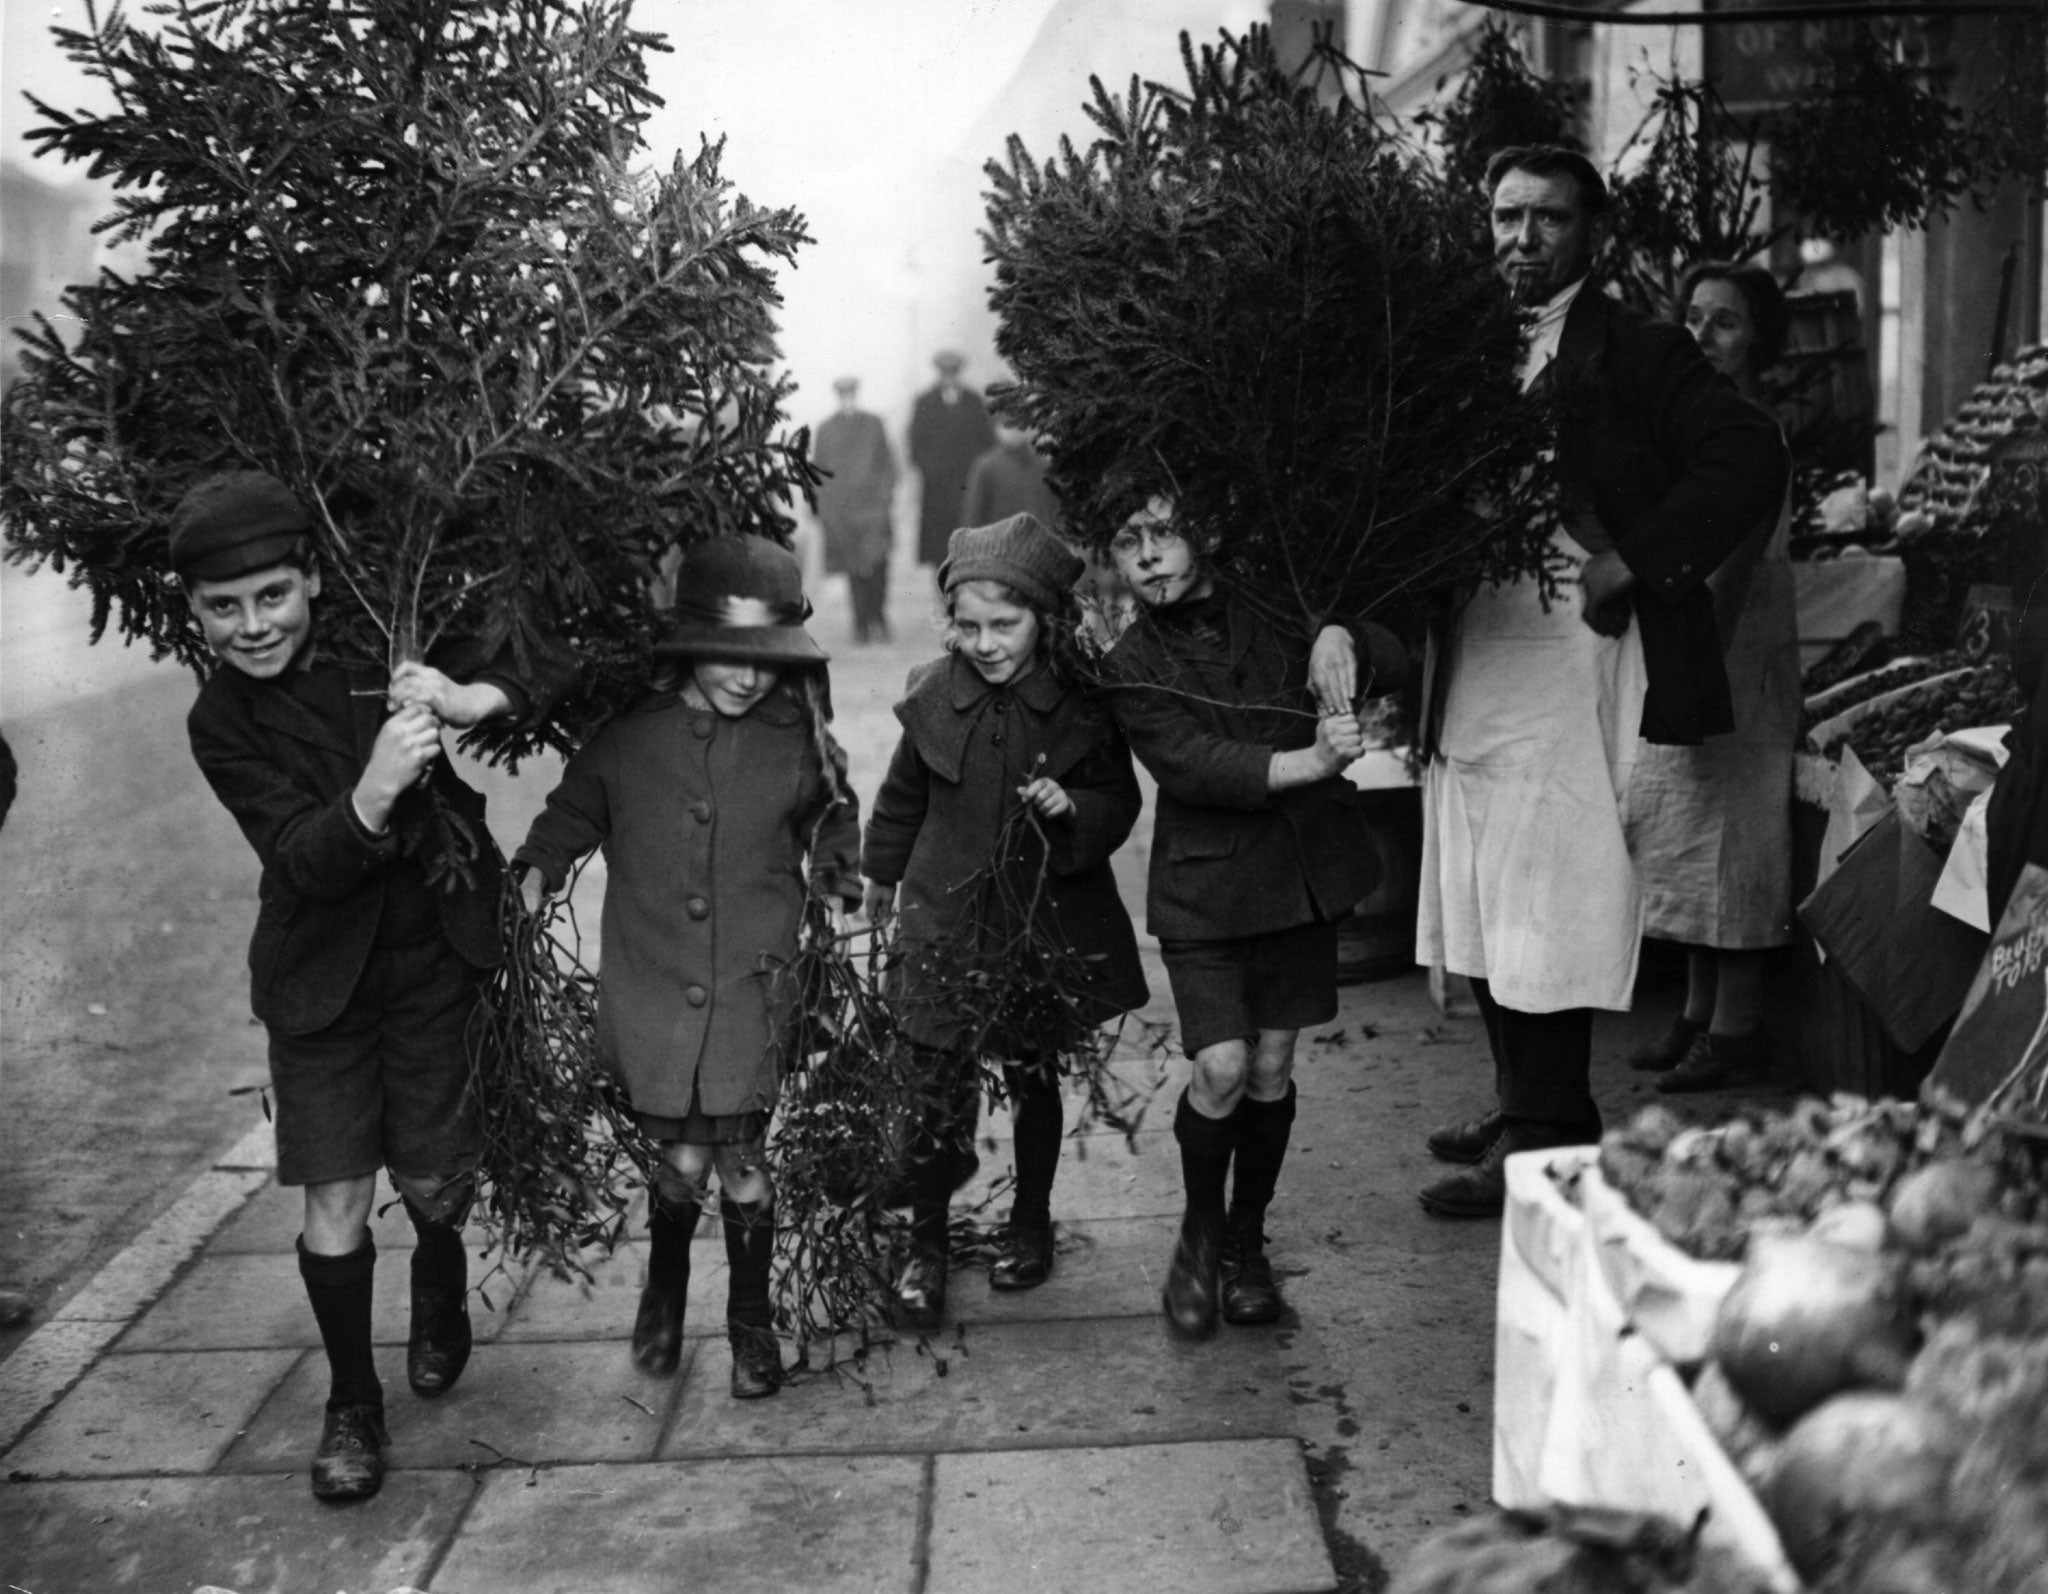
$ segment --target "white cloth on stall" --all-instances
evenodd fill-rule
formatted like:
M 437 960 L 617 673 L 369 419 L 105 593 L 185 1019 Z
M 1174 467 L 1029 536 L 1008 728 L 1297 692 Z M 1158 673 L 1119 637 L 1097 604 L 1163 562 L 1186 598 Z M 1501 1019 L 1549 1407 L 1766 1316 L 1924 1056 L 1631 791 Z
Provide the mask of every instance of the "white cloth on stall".
M 1588 555 L 1563 531 L 1553 541 L 1564 562 L 1557 592 L 1546 609 L 1535 577 L 1481 588 L 1461 613 L 1436 756 L 1423 773 L 1424 848 L 1417 931 L 1417 962 L 1488 980 L 1496 1000 L 1509 1009 L 1537 1014 L 1586 1007 L 1627 1010 L 1635 978 L 1642 912 L 1636 875 L 1621 816 L 1637 748 L 1646 681 L 1639 632 L 1633 622 L 1619 639 L 1601 636 L 1584 623 L 1577 573 Z

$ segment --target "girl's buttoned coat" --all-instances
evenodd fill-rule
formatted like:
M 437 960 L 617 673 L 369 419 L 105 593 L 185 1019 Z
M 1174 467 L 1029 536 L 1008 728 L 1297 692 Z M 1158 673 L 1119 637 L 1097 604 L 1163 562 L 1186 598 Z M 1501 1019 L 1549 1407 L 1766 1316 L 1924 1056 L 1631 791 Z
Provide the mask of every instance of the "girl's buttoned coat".
M 856 898 L 857 812 L 852 794 L 826 770 L 797 690 L 786 682 L 739 719 L 688 706 L 674 691 L 651 695 L 601 731 L 575 755 L 515 857 L 558 890 L 575 860 L 600 844 L 609 870 L 603 912 L 598 1028 L 600 1049 L 640 1113 L 682 1119 L 693 1105 L 713 1117 L 772 1111 L 795 1015 L 795 983 L 781 974 L 794 957 L 808 892 Z
M 999 963 L 1003 948 L 1024 931 L 1021 911 L 1004 915 L 980 882 L 994 862 L 1005 824 L 1021 810 L 1020 788 L 1041 775 L 1057 782 L 1074 802 L 1072 815 L 1041 822 L 1043 847 L 1027 825 L 1017 832 L 1017 849 L 1003 861 L 1011 903 L 1028 902 L 1045 864 L 1038 932 L 1077 954 L 1088 975 L 1078 1014 L 1090 1026 L 1142 1006 L 1150 998 L 1129 920 L 1109 860 L 1129 835 L 1143 802 L 1127 748 L 1113 721 L 1099 706 L 1040 667 L 1014 683 L 992 687 L 965 659 L 951 655 L 914 670 L 896 714 L 904 729 L 863 837 L 862 871 L 870 880 L 899 886 L 898 1022 L 904 1034 L 923 1046 L 954 1046 L 973 1017 L 963 1009 L 962 964 L 939 949 L 969 948 L 969 962 Z M 992 1042 L 1009 1050 L 1030 1042 L 999 1034 Z

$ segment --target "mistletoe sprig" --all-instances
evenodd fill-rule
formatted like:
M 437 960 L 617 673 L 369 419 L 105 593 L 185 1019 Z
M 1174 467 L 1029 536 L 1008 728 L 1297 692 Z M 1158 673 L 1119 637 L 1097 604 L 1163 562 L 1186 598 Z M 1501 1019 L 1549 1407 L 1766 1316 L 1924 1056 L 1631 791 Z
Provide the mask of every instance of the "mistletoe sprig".
M 497 756 L 572 745 L 643 681 L 664 557 L 680 542 L 746 531 L 787 540 L 788 502 L 814 484 L 804 435 L 782 431 L 789 382 L 775 373 L 775 272 L 808 238 L 800 215 L 752 206 L 720 174 L 721 145 L 644 172 L 648 34 L 630 28 L 628 0 L 229 0 L 187 2 L 153 35 L 114 11 L 58 38 L 72 59 L 113 91 L 114 111 L 66 113 L 41 102 L 32 144 L 113 180 L 120 199 L 105 228 L 148 245 L 147 271 L 69 288 L 61 321 L 41 321 L 26 335 L 25 378 L 7 400 L 0 501 L 15 562 L 50 565 L 93 592 L 95 639 L 110 627 L 199 669 L 206 653 L 179 594 L 163 578 L 169 513 L 191 482 L 218 469 L 265 468 L 289 484 L 314 514 L 324 576 L 322 644 L 346 663 L 394 665 L 456 639 L 530 667 L 574 655 L 584 684 L 539 726 L 486 728 L 472 739 Z
M 990 163 L 986 250 L 996 269 L 997 347 L 1019 378 L 997 405 L 1041 435 L 1071 530 L 1098 549 L 1150 492 L 1171 496 L 1183 521 L 1212 544 L 1224 573 L 1296 629 L 1336 611 L 1395 619 L 1440 591 L 1543 566 L 1539 514 L 1548 478 L 1538 467 L 1549 419 L 1519 394 L 1520 323 L 1476 239 L 1467 199 L 1429 171 L 1418 150 L 1372 111 L 1361 71 L 1325 46 L 1299 75 L 1281 66 L 1265 28 L 1196 51 L 1183 36 L 1186 89 L 1134 81 L 1121 99 L 1094 82 L 1094 142 L 1039 162 L 1014 138 L 1004 163 Z

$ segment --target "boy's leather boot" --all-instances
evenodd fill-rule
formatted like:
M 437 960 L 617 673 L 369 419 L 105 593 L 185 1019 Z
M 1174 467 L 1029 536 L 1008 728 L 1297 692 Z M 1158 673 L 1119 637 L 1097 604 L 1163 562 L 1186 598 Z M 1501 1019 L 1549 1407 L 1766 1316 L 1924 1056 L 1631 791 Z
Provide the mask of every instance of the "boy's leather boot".
M 776 1394 L 784 1378 L 777 1337 L 774 1332 L 770 1285 L 774 1230 L 772 1201 L 743 1204 L 721 1196 L 721 1208 L 729 1267 L 728 1334 L 732 1355 L 730 1393 L 734 1399 L 756 1399 Z
M 453 1388 L 470 1358 L 474 1336 L 467 1306 L 467 1261 L 458 1224 L 431 1221 L 409 1199 L 405 1204 L 418 1238 L 411 1262 L 411 1316 L 407 1355 L 408 1383 L 421 1398 L 437 1398 Z
M 640 1299 L 632 1335 L 632 1357 L 641 1370 L 655 1377 L 670 1377 L 679 1365 L 690 1271 L 690 1244 L 702 1209 L 696 1202 L 673 1202 L 657 1192 L 651 1195 L 649 1220 L 650 1250 L 647 1278 Z
M 342 1256 L 310 1253 L 301 1238 L 298 1244 L 299 1267 L 330 1364 L 330 1389 L 321 1438 L 310 1466 L 312 1492 L 320 1499 L 335 1502 L 369 1498 L 380 1490 L 385 1468 L 382 1389 L 372 1358 L 371 1311 L 375 1256 L 375 1243 L 366 1237 L 361 1248 Z

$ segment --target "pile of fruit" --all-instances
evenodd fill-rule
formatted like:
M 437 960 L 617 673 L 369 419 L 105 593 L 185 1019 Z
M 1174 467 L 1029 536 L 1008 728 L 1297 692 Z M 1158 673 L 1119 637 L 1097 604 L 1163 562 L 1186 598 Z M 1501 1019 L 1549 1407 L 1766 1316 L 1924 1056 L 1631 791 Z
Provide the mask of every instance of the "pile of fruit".
M 2010 723 L 2025 703 L 2006 660 L 2001 657 L 1927 684 L 1857 719 L 1847 730 L 1829 739 L 1818 751 L 1833 758 L 1844 745 L 1852 747 L 1873 776 L 1889 785 L 1902 772 L 1910 749 L 1937 732 Z
M 1695 1256 L 1742 1261 L 1742 1271 L 1719 1306 L 1708 1359 L 1696 1372 L 1692 1389 L 1703 1416 L 1764 1504 L 1794 1565 L 1820 1594 L 2041 1594 L 2048 1589 L 2048 1188 L 2035 1139 L 1994 1130 L 1973 1138 L 1959 1109 L 1841 1097 L 1776 1114 L 1750 1113 L 1713 1128 L 1690 1127 L 1655 1107 L 1602 1142 L 1600 1172 L 1672 1243 Z
M 1916 519 L 1914 525 L 1900 524 L 1902 534 L 1918 529 L 1921 516 L 1937 527 L 1972 523 L 1992 446 L 2012 432 L 2021 415 L 2048 407 L 2048 344 L 2021 349 L 2012 362 L 1998 365 L 1959 408 L 1953 419 L 1925 443 L 1918 463 L 1899 493 L 1899 504 Z
M 1881 695 L 1930 678 L 1968 667 L 1974 662 L 1958 649 L 1935 654 L 1898 660 L 1825 688 L 1817 688 L 1809 693 L 1801 722 L 1801 736 L 1811 732 L 1816 725 L 1839 716 Z

